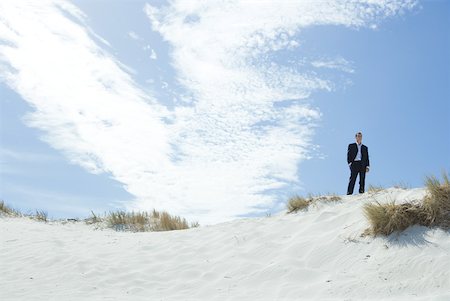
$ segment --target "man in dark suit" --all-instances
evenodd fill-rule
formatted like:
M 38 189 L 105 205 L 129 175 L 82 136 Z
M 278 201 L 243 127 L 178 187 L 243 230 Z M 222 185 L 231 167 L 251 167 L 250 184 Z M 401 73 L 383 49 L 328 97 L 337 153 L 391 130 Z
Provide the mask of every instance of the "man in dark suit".
M 359 193 L 364 193 L 365 185 L 365 176 L 366 172 L 369 172 L 370 165 L 369 158 L 368 150 L 367 146 L 362 144 L 362 133 L 358 132 L 355 136 L 356 140 L 356 143 L 349 144 L 347 154 L 347 162 L 349 166 L 351 173 L 350 177 L 347 191 L 347 195 L 353 194 L 356 179 L 359 173 Z

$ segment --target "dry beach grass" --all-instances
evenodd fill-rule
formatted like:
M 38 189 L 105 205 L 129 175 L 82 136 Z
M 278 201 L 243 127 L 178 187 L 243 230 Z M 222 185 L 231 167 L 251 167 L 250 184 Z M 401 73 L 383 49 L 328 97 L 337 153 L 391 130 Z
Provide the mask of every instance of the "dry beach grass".
M 341 200 L 341 197 L 333 194 L 332 195 L 324 196 L 313 196 L 311 195 L 306 198 L 297 195 L 290 198 L 287 203 L 286 208 L 287 206 L 288 213 L 293 213 L 303 209 L 307 208 L 311 205 L 317 204 L 317 202 L 336 202 Z
M 90 217 L 84 220 L 86 224 L 93 224 L 102 225 L 106 227 L 111 228 L 117 231 L 143 232 L 152 231 L 166 231 L 187 229 L 200 226 L 197 222 L 189 224 L 186 219 L 176 216 L 170 214 L 165 211 L 161 212 L 154 210 L 150 213 L 145 211 L 129 212 L 120 210 L 116 211 L 113 211 L 101 216 L 92 212 Z M 5 216 L 12 217 L 28 217 L 34 220 L 45 222 L 49 221 L 48 215 L 46 211 L 36 210 L 34 214 L 24 214 L 17 210 L 13 209 L 3 201 L 0 201 L 0 213 Z M 78 221 L 77 217 L 76 218 L 68 219 L 65 221 Z
M 104 218 L 109 226 L 117 230 L 126 230 L 135 232 L 156 231 L 165 231 L 189 229 L 190 227 L 188 223 L 185 219 L 178 216 L 173 216 L 166 212 L 161 212 L 155 210 L 151 213 L 145 212 L 129 212 L 121 211 L 111 212 Z M 195 227 L 199 224 L 193 223 L 191 227 Z
M 367 232 L 373 235 L 388 235 L 396 231 L 402 231 L 413 225 L 421 225 L 431 227 L 440 227 L 446 229 L 450 228 L 450 182 L 447 174 L 443 172 L 443 182 L 433 176 L 427 177 L 425 182 L 427 191 L 427 194 L 422 201 L 410 202 L 399 204 L 392 202 L 382 204 L 378 202 L 366 204 L 363 209 L 365 215 L 369 221 L 370 227 Z

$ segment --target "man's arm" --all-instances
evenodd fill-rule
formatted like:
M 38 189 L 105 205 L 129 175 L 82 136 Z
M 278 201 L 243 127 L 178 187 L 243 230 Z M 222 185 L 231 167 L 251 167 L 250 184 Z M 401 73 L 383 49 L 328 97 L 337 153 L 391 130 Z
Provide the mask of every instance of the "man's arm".
M 351 144 L 348 145 L 347 158 L 347 162 L 350 166 L 352 160 L 350 159 L 351 157 Z
M 367 167 L 371 167 L 370 166 L 369 156 L 368 147 L 367 148 Z

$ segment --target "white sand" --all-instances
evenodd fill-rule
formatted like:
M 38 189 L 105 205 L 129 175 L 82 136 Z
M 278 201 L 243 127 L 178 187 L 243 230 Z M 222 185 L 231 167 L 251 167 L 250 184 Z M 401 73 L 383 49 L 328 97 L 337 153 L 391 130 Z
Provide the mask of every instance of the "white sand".
M 423 189 L 390 189 L 383 193 L 346 196 L 338 203 L 322 203 L 305 211 L 295 214 L 240 220 L 217 225 L 181 231 L 144 233 L 126 233 L 109 230 L 96 230 L 82 223 L 40 223 L 24 218 L 0 218 L 0 300 L 333 300 L 450 300 L 450 233 L 442 230 L 415 226 L 402 233 L 383 238 L 359 237 L 368 225 L 360 207 L 365 203 L 376 200 L 380 201 L 420 199 L 425 193 Z

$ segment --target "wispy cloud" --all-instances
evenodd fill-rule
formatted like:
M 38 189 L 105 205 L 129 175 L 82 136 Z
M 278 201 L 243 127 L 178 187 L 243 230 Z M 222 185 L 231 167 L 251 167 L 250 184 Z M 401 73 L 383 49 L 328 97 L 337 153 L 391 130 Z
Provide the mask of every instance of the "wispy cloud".
M 335 59 L 329 59 L 315 60 L 311 62 L 311 65 L 317 68 L 324 68 L 335 69 L 350 73 L 354 73 L 355 71 L 351 63 L 343 58 L 337 58 Z
M 129 31 L 128 34 L 128 36 L 132 39 L 137 41 L 141 41 L 143 40 L 138 34 L 133 31 Z
M 147 45 L 143 47 L 144 52 L 145 51 L 149 51 L 150 53 L 150 58 L 155 60 L 157 59 L 157 55 L 154 49 L 151 48 L 150 45 Z
M 4 2 L 0 3 L 0 62 L 9 68 L 0 72 L 6 83 L 34 107 L 35 111 L 27 116 L 28 124 L 44 130 L 49 144 L 66 154 L 69 159 L 94 173 L 109 172 L 137 199 L 130 207 L 143 209 L 158 208 L 200 220 L 205 223 L 226 220 L 236 216 L 261 211 L 273 205 L 284 191 L 298 183 L 298 163 L 307 158 L 315 123 L 320 117 L 320 112 L 305 101 L 314 90 L 331 90 L 329 82 L 291 66 L 276 63 L 270 57 L 281 50 L 294 50 L 301 46 L 295 38 L 302 28 L 315 25 L 370 26 L 413 6 L 414 1 L 265 1 L 173 1 L 166 7 L 146 6 L 145 10 L 153 28 L 172 46 L 171 65 L 176 69 L 177 81 L 185 87 L 184 94 L 178 98 L 192 101 L 176 103 L 172 111 L 140 90 L 119 62 L 96 44 L 91 31 L 83 22 L 83 14 L 75 7 L 63 1 L 45 0 L 38 3 L 32 1 Z M 76 22 L 66 17 L 67 13 L 77 16 Z
M 157 60 L 157 55 L 155 51 L 152 49 L 151 50 L 150 58 L 155 60 L 156 58 Z

